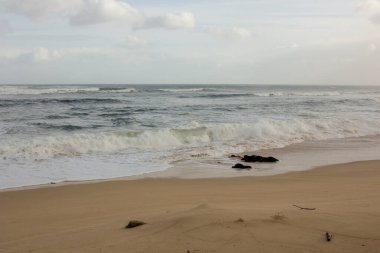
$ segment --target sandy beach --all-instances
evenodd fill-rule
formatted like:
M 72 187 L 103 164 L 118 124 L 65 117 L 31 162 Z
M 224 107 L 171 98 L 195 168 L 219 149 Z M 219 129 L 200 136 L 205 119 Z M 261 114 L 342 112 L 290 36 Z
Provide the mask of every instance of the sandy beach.
M 126 180 L 46 187 L 35 189 L 0 192 L 0 252 L 198 252 L 380 252 L 380 161 L 366 161 L 324 167 L 302 172 L 297 172 L 274 176 L 187 180 L 181 179 L 147 179 L 127 181 Z M 131 229 L 124 229 L 129 220 L 143 220 L 147 225 Z M 327 242 L 325 238 L 326 230 L 333 235 L 332 242 Z M 294 205 L 309 208 L 316 210 L 302 210 Z

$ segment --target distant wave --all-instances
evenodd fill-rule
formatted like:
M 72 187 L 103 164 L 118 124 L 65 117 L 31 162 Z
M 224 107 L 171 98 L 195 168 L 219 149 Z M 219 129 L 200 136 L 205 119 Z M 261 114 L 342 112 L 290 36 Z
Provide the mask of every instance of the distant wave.
M 109 103 L 113 104 L 118 103 L 124 103 L 125 101 L 120 100 L 116 99 L 100 98 L 88 98 L 66 99 L 49 99 L 44 99 L 0 99 L 0 107 L 7 107 L 21 105 L 43 104 L 53 104 L 51 103 L 60 104 L 84 104 Z
M 89 92 L 94 92 L 99 91 L 99 88 L 89 87 L 80 87 L 82 88 L 77 87 L 47 88 L 33 87 L 11 86 L 8 86 L 4 87 L 0 87 L 0 94 L 3 95 L 33 95 L 54 94 L 74 93 Z
M 159 89 L 159 91 L 166 92 L 180 93 L 185 92 L 200 92 L 204 91 L 208 92 L 217 91 L 221 89 L 215 88 L 179 88 L 177 89 Z
M 225 98 L 242 97 L 247 97 L 254 96 L 253 94 L 247 93 L 221 93 L 217 94 L 210 94 L 200 95 L 196 97 L 211 98 Z
M 101 92 L 118 93 L 131 93 L 140 92 L 140 90 L 133 88 L 121 88 L 115 87 L 117 88 L 111 87 L 102 87 L 104 88 L 100 88 L 97 90 Z
M 299 119 L 285 120 L 263 119 L 251 124 L 241 123 L 207 124 L 203 125 L 197 124 L 189 128 L 177 129 L 164 128 L 141 131 L 129 131 L 86 133 L 55 133 L 55 135 L 35 137 L 31 139 L 24 139 L 0 144 L 0 158 L 5 159 L 48 159 L 61 156 L 74 156 L 88 154 L 108 154 L 128 152 L 135 150 L 153 151 L 174 150 L 186 147 L 205 147 L 210 153 L 218 149 L 227 154 L 238 147 L 248 147 L 252 149 L 272 148 L 281 147 L 307 140 L 323 140 L 331 138 L 341 138 L 371 135 L 380 135 L 380 119 L 368 119 L 364 118 L 358 119 L 331 119 L 322 121 L 318 119 Z M 76 126 L 66 125 L 60 126 L 46 125 L 42 127 L 59 127 L 66 131 L 75 130 Z M 120 121 L 119 124 L 125 124 L 132 119 L 124 118 L 125 122 Z
M 282 96 L 338 96 L 342 94 L 341 92 L 289 92 L 291 93 L 283 92 L 277 92 L 273 91 L 275 92 L 265 92 L 253 93 L 252 95 L 260 97 L 270 97 L 275 96 L 273 97 Z
M 97 125 L 81 126 L 69 124 L 52 124 L 44 122 L 39 122 L 41 123 L 34 123 L 30 124 L 40 128 L 47 129 L 57 130 L 61 130 L 69 132 L 85 129 L 94 129 L 102 127 L 101 125 Z
M 329 91 L 327 92 L 298 92 L 288 93 L 289 96 L 338 96 L 343 94 L 341 92 Z
M 84 128 L 84 127 L 73 125 L 68 124 L 62 125 L 57 125 L 45 123 L 34 123 L 33 125 L 37 126 L 41 128 L 48 129 L 60 130 L 71 131 L 80 130 Z
M 203 89 L 169 89 L 171 90 L 164 89 L 164 91 L 179 93 L 197 93 L 190 96 L 202 97 L 213 98 L 218 98 L 241 97 L 250 97 L 248 96 L 257 97 L 272 97 L 295 96 L 303 96 L 301 97 L 310 96 L 338 96 L 343 93 L 337 92 L 289 92 L 291 93 L 277 91 L 269 92 L 256 92 L 252 93 L 246 92 L 240 92 L 237 90 L 229 90 L 231 91 L 212 89 L 207 89 L 201 88 Z
M 253 93 L 251 94 L 252 96 L 263 97 L 281 96 L 285 95 L 281 92 L 263 92 L 261 93 Z
M 55 94 L 78 93 L 94 93 L 98 92 L 107 93 L 130 93 L 139 92 L 139 90 L 134 88 L 110 87 L 100 87 L 102 88 L 94 87 L 58 87 L 54 88 L 34 87 L 28 86 L 30 87 L 22 86 L 4 86 L 0 88 L 0 95 L 38 95 Z

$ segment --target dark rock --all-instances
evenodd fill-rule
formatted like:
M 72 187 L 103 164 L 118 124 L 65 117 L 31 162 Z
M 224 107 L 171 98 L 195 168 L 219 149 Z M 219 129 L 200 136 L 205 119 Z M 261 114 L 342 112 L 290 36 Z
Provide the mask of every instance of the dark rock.
M 243 158 L 241 156 L 237 155 L 230 155 L 230 158 Z
M 253 167 L 249 166 L 248 166 L 238 163 L 239 164 L 235 164 L 232 168 L 239 169 L 250 169 Z
M 265 157 L 253 155 L 251 156 L 245 155 L 242 159 L 242 161 L 249 162 L 255 162 L 270 163 L 274 163 L 279 161 L 279 160 L 275 158 L 270 156 L 271 157 Z
M 332 240 L 332 236 L 333 237 L 331 233 L 327 232 L 325 234 L 326 238 L 326 242 L 327 240 L 328 242 Z
M 244 219 L 240 218 L 235 221 L 237 223 L 243 223 L 244 221 Z
M 145 224 L 146 224 L 145 222 L 136 220 L 132 220 L 132 222 L 131 220 L 125 228 L 129 229 L 132 228 L 144 225 Z
M 266 158 L 267 160 L 267 162 L 271 162 L 274 163 L 279 161 L 279 160 L 271 156 Z

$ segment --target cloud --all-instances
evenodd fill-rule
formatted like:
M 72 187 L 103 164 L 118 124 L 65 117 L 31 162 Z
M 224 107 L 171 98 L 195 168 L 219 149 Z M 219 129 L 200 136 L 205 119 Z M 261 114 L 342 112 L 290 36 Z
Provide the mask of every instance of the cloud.
M 109 22 L 118 22 L 118 21 L 122 22 L 135 23 L 140 22 L 142 18 L 142 14 L 136 9 L 131 6 L 125 2 L 116 0 L 85 0 L 85 6 L 78 13 L 70 18 L 70 23 L 73 25 L 88 25 Z
M 62 54 L 60 53 L 56 50 L 50 50 L 46 48 L 42 47 L 37 48 L 33 49 L 29 52 L 27 52 L 20 55 L 15 59 L 16 62 L 21 63 L 27 64 L 36 63 L 44 63 L 56 60 L 62 57 Z
M 126 45 L 128 48 L 132 48 L 141 47 L 147 45 L 147 41 L 144 39 L 137 36 L 132 35 L 128 35 L 126 41 Z
M 246 39 L 252 36 L 252 35 L 251 31 L 245 28 L 241 27 L 224 28 L 220 28 L 212 27 L 214 28 L 209 28 L 205 29 L 205 32 L 210 34 L 216 37 L 227 39 Z
M 25 16 L 31 19 L 36 19 L 43 18 L 48 16 L 61 15 L 69 15 L 75 12 L 79 9 L 83 7 L 83 0 L 2 0 L 0 3 L 0 10 L 8 12 Z
M 380 2 L 377 0 L 363 0 L 357 5 L 357 9 L 361 11 L 376 12 L 380 12 Z
M 150 29 L 154 28 L 175 29 L 193 29 L 196 25 L 196 20 L 193 13 L 189 12 L 181 12 L 177 13 L 168 13 L 164 15 L 146 18 L 144 22 L 140 25 L 135 27 L 137 29 Z
M 371 43 L 370 45 L 369 43 L 368 50 L 371 52 L 373 52 L 377 50 L 377 45 L 373 43 Z
M 12 32 L 12 30 L 10 26 L 8 21 L 6 20 L 0 20 L 0 37 L 5 35 L 11 32 Z
M 376 0 L 362 0 L 357 6 L 357 10 L 363 12 L 365 12 L 371 14 L 370 20 L 375 23 L 380 24 L 380 1 Z
M 125 23 L 130 25 L 136 29 L 151 29 L 155 28 L 174 29 L 193 29 L 196 25 L 196 20 L 192 12 L 188 12 L 168 13 L 161 15 L 150 17 L 145 17 L 140 11 L 124 1 L 120 0 L 0 0 L 0 11 L 21 15 L 34 20 L 38 20 L 50 17 L 61 17 L 68 18 L 70 24 L 76 26 L 92 25 L 101 23 L 114 22 Z

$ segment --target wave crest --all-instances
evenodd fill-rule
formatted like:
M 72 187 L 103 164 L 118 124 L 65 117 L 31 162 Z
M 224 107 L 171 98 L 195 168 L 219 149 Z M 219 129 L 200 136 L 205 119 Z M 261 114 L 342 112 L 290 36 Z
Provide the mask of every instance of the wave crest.
M 196 125 L 191 128 L 149 130 L 137 132 L 123 131 L 108 133 L 83 133 L 63 134 L 45 137 L 36 137 L 30 140 L 25 139 L 10 143 L 1 143 L 0 148 L 0 154 L 3 159 L 18 159 L 22 158 L 41 159 L 47 159 L 62 156 L 69 156 L 99 153 L 101 154 L 126 153 L 138 150 L 150 150 L 154 151 L 171 150 L 192 147 L 201 147 L 211 152 L 217 150 L 225 154 L 242 147 L 252 150 L 281 147 L 307 140 L 322 140 L 332 138 L 340 138 L 373 135 L 379 135 L 380 131 L 378 127 L 380 120 L 367 120 L 363 119 L 349 120 L 332 119 L 327 121 L 313 120 L 284 120 L 264 119 L 252 124 L 239 123 L 233 124 L 220 124 Z

